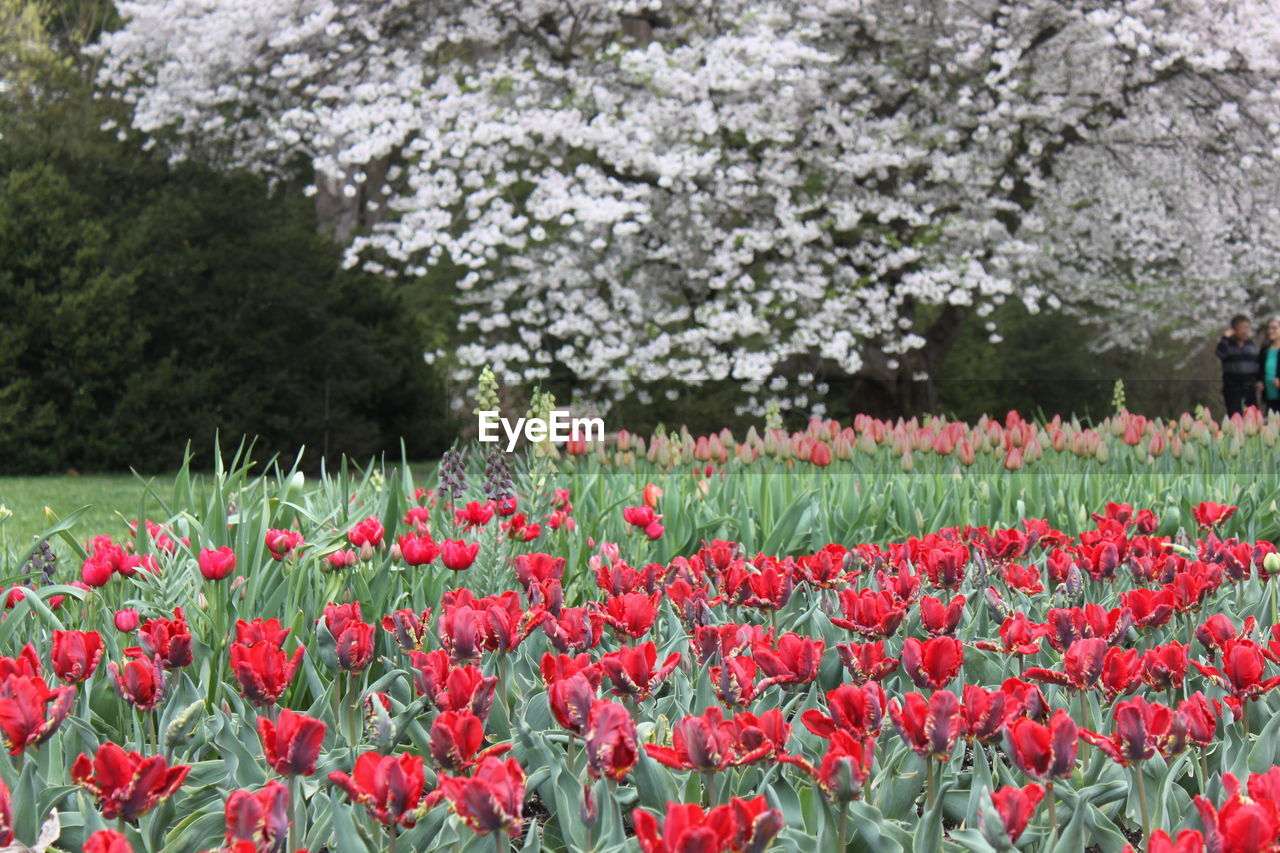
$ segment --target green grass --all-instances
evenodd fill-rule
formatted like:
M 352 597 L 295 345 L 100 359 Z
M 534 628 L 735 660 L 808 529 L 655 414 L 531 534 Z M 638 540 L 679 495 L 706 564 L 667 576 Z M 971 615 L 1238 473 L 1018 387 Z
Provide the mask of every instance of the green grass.
M 0 550 L 5 542 L 16 551 L 25 551 L 40 533 L 56 522 L 46 515 L 46 507 L 60 519 L 83 507 L 88 507 L 74 528 L 77 539 L 83 541 L 100 534 L 110 534 L 119 539 L 126 529 L 121 514 L 132 520 L 136 515 L 146 491 L 145 483 L 132 474 L 101 474 L 78 476 L 0 477 L 0 503 L 14 514 L 0 525 Z M 172 481 L 172 476 L 159 476 L 155 482 L 162 484 Z

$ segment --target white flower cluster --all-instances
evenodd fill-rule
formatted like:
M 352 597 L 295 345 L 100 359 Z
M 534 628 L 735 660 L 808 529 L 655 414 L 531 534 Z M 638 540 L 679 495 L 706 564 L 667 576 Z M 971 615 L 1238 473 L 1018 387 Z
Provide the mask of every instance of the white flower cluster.
M 1064 306 L 1104 321 L 1101 345 L 1143 345 L 1155 329 L 1177 325 L 1191 336 L 1222 323 L 1218 313 L 1263 306 L 1280 258 L 1280 195 L 1274 175 L 1280 117 L 1280 19 L 1274 4 L 1245 0 L 1122 0 L 1090 10 L 1055 0 L 772 0 L 439 0 L 138 0 L 118 3 L 124 27 L 102 38 L 103 82 L 130 98 L 139 131 L 177 130 L 182 157 L 197 147 L 230 163 L 279 174 L 305 158 L 321 179 L 352 194 L 376 173 L 379 217 L 349 245 L 348 260 L 383 273 L 416 275 L 445 260 L 462 268 L 460 375 L 490 363 L 498 373 L 537 380 L 561 364 L 596 398 L 655 383 L 735 379 L 763 397 L 777 376 L 924 375 L 949 325 L 1015 297 L 1032 309 Z

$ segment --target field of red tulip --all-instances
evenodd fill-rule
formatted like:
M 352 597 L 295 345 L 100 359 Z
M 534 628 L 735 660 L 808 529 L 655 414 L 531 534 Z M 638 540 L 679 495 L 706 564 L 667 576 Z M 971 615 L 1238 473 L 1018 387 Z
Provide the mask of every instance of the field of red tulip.
M 815 422 L 799 434 L 631 437 L 509 455 L 472 445 L 447 454 L 431 484 L 416 484 L 407 464 L 336 470 L 310 482 L 294 469 L 257 475 L 241 453 L 208 476 L 184 472 L 121 519 L 119 534 L 80 541 L 73 517 L 52 521 L 47 544 L 2 558 L 8 585 L 0 627 L 1 841 L 8 849 L 233 853 L 528 850 L 675 853 L 786 851 L 1269 851 L 1280 850 L 1280 656 L 1275 450 L 1280 421 L 1251 415 L 1218 423 L 1201 416 L 1163 423 L 1124 415 L 1093 428 L 1009 419 L 974 425 Z

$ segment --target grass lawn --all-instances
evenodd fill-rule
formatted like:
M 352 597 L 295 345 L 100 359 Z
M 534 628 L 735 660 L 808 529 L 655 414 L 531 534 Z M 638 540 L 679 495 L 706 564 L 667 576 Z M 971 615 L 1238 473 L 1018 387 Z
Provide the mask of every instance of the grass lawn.
M 0 550 L 5 542 L 16 551 L 25 551 L 40 533 L 52 525 L 54 520 L 46 517 L 45 508 L 49 508 L 60 519 L 83 507 L 89 507 L 73 529 L 77 539 L 84 541 L 98 534 L 111 534 L 118 538 L 127 530 L 117 512 L 132 520 L 136 516 L 145 492 L 145 484 L 132 474 L 96 474 L 79 476 L 0 477 L 0 503 L 14 514 L 8 520 L 0 523 Z M 166 493 L 168 477 L 157 477 L 156 482 L 161 493 Z

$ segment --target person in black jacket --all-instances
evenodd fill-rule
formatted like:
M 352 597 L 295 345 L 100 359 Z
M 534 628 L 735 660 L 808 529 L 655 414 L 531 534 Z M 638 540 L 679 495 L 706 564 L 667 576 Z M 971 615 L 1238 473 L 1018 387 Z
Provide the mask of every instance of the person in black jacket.
M 1217 344 L 1215 355 L 1222 361 L 1223 375 L 1223 393 L 1228 415 L 1240 413 L 1248 406 L 1256 404 L 1259 369 L 1259 351 L 1251 336 L 1251 322 L 1247 316 L 1237 315 L 1231 319 L 1231 325 Z

